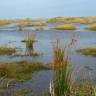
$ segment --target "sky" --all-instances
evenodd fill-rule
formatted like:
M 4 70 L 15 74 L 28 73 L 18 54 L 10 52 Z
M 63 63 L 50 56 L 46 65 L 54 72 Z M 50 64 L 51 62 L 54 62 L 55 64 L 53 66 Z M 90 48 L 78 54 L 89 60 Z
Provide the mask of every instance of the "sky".
M 67 16 L 96 16 L 96 0 L 0 0 L 0 18 L 45 18 L 50 17 Z

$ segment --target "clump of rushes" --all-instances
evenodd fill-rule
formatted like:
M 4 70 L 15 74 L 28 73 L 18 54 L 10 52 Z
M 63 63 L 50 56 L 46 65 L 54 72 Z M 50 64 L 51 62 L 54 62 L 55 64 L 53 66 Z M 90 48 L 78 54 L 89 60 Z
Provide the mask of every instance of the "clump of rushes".
M 10 48 L 6 47 L 0 47 L 0 55 L 11 55 L 15 53 L 16 53 L 16 48 L 12 48 L 8 47 Z
M 87 56 L 91 56 L 96 57 L 96 48 L 81 48 L 83 49 L 78 49 L 77 52 L 79 52 Z
M 53 69 L 53 78 L 51 86 L 51 96 L 70 96 L 69 93 L 70 95 L 71 88 L 73 84 L 74 80 L 74 74 L 73 74 L 74 72 L 70 70 L 70 65 L 69 54 L 71 49 L 77 41 L 75 38 L 72 38 L 70 42 L 71 43 L 67 43 L 69 44 L 64 47 L 66 48 L 61 48 L 61 44 L 59 43 L 61 43 L 59 39 L 56 39 L 54 43 L 53 41 L 53 46 L 54 58 L 52 67 Z
M 43 64 L 41 63 L 31 63 L 24 61 L 23 62 L 15 63 L 6 63 L 0 64 L 0 76 L 3 77 L 4 77 L 17 80 L 22 81 L 28 80 L 32 78 L 32 75 L 31 74 L 36 71 L 45 70 L 49 69 Z
M 36 39 L 36 34 L 34 33 L 29 33 L 29 31 L 26 35 L 26 43 L 25 41 L 26 45 L 26 52 L 28 55 L 37 56 L 38 54 L 38 53 L 34 51 L 34 44 L 36 41 L 35 37 Z
M 59 25 L 51 29 L 62 30 L 76 30 L 76 27 L 74 25 L 70 24 L 66 24 L 62 25 Z

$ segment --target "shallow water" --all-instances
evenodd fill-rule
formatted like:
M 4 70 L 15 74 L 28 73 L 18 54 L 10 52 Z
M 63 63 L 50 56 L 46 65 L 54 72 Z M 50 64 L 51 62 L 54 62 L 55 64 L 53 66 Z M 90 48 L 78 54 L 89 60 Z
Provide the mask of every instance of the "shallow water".
M 0 62 L 15 62 L 25 60 L 35 62 L 43 62 L 48 63 L 52 62 L 52 45 L 51 41 L 55 38 L 60 38 L 62 41 L 62 43 L 65 44 L 67 40 L 69 40 L 72 35 L 74 35 L 79 36 L 78 43 L 76 45 L 75 49 L 77 49 L 83 47 L 90 46 L 96 44 L 96 32 L 94 31 L 90 31 L 82 29 L 84 27 L 88 25 L 75 24 L 80 29 L 73 31 L 68 31 L 50 30 L 48 28 L 54 25 L 50 24 L 49 23 L 48 27 L 45 27 L 43 31 L 33 31 L 36 32 L 36 39 L 39 41 L 35 43 L 35 50 L 37 50 L 43 53 L 44 54 L 38 57 L 24 56 L 0 56 Z M 0 46 L 7 46 L 16 47 L 18 51 L 23 52 L 25 52 L 25 44 L 21 42 L 21 41 L 25 39 L 26 36 L 25 35 L 26 32 L 33 32 L 31 29 L 30 31 L 22 32 L 16 31 L 0 32 Z M 71 62 L 71 63 L 75 65 L 75 69 L 76 68 L 79 70 L 78 73 L 80 72 L 77 79 L 83 76 L 81 74 L 85 74 L 81 72 L 86 72 L 85 66 L 88 66 L 93 69 L 91 71 L 92 78 L 96 77 L 96 58 L 94 57 L 86 56 L 79 54 L 81 53 L 76 53 L 75 50 L 73 50 L 71 56 L 70 54 Z M 34 89 L 38 91 L 38 90 L 41 91 L 37 88 L 41 88 L 42 91 L 45 87 L 48 89 L 49 83 L 52 74 L 49 70 L 49 74 L 48 72 L 41 72 L 36 75 L 37 77 L 37 81 L 33 81 L 33 83 L 30 81 L 29 81 L 22 85 L 20 86 L 22 87 L 16 89 L 28 88 L 33 86 Z M 40 76 L 42 76 L 42 80 L 40 80 Z M 35 89 L 35 87 L 37 84 L 38 86 Z M 96 80 L 94 80 L 95 83 L 96 85 Z M 42 84 L 43 82 L 44 86 Z M 87 72 L 87 74 L 86 77 L 88 74 Z M 30 85 L 33 84 L 32 86 Z M 11 26 L 12 28 L 12 25 Z M 45 75 L 47 76 L 44 76 Z
M 18 51 L 21 51 L 19 52 L 24 53 L 26 50 L 25 45 L 26 44 L 20 41 L 25 40 L 26 36 L 25 37 L 26 32 L 35 32 L 36 34 L 36 39 L 39 41 L 34 44 L 35 51 L 39 51 L 43 53 L 43 55 L 37 57 L 27 56 L 0 56 L 0 62 L 13 62 L 13 61 L 15 62 L 24 60 L 33 61 L 33 62 L 35 61 L 39 61 L 43 62 L 48 63 L 52 62 L 52 40 L 56 38 L 60 38 L 62 41 L 62 45 L 63 47 L 65 43 L 69 40 L 71 36 L 75 35 L 79 37 L 75 49 L 88 46 L 95 45 L 96 43 L 96 32 L 94 31 L 90 31 L 82 29 L 86 26 L 88 25 L 84 24 L 75 24 L 78 28 L 77 30 L 73 31 L 66 31 L 52 30 L 47 28 L 49 28 L 55 25 L 57 25 L 61 23 L 56 24 L 58 23 L 49 23 L 46 30 L 46 26 L 45 27 L 44 26 L 45 30 L 41 31 L 31 31 L 33 30 L 27 31 L 22 32 L 16 31 L 0 32 L 0 45 L 3 46 L 7 46 L 16 47 Z M 71 55 L 72 61 L 72 62 L 77 63 L 77 61 L 80 63 L 76 65 L 83 66 L 84 64 L 88 64 L 92 66 L 93 63 L 95 67 L 96 66 L 96 62 L 95 57 L 90 57 L 89 55 L 89 57 L 82 55 L 79 53 L 74 52 L 74 49 Z M 14 27 L 15 24 L 11 25 L 9 25 L 9 27 L 11 30 L 10 26 L 13 27 Z M 5 28 L 7 27 L 8 29 L 8 26 L 5 26 Z
M 51 62 L 52 60 L 52 45 L 51 41 L 55 38 L 60 38 L 62 41 L 64 45 L 68 39 L 69 40 L 72 35 L 80 36 L 79 37 L 79 38 L 78 42 L 76 46 L 76 48 L 85 47 L 89 45 L 93 45 L 96 44 L 96 32 L 92 31 L 83 30 L 81 29 L 73 31 L 65 31 L 51 30 L 47 30 L 49 29 L 43 31 L 33 31 L 35 32 L 36 32 L 36 39 L 39 41 L 35 43 L 35 50 L 38 51 L 42 52 L 43 54 L 43 56 L 36 57 L 35 56 L 34 61 L 43 61 L 47 63 L 47 62 Z M 7 31 L 9 32 L 0 32 L 0 45 L 3 46 L 10 46 L 15 47 L 18 49 L 16 50 L 23 51 L 24 53 L 25 49 L 25 44 L 20 41 L 25 40 L 26 36 L 25 35 L 26 32 L 29 32 L 27 31 L 25 32 L 11 31 Z M 0 56 L 0 61 L 6 61 L 4 60 L 5 58 L 7 62 L 10 61 L 17 61 L 22 59 L 25 60 L 23 59 L 28 60 L 33 60 L 33 58 L 29 56 L 16 56 L 18 57 L 14 56 L 13 57 L 9 56 Z M 77 24 L 78 27 L 82 26 L 79 24 Z M 51 24 L 49 24 L 49 27 L 53 25 Z M 80 55 L 82 58 L 82 55 L 78 54 L 76 55 Z M 83 63 L 87 62 L 85 61 L 81 62 Z M 85 25 L 81 25 L 83 26 L 85 26 Z M 30 32 L 34 32 L 32 31 L 30 31 Z M 92 61 L 95 62 L 96 62 L 96 61 Z

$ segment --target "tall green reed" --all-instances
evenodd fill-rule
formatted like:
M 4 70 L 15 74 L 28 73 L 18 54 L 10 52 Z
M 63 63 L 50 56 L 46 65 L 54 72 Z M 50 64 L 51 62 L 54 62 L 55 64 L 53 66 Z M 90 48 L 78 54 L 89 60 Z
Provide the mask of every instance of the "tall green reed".
M 72 39 L 68 42 L 69 43 L 65 45 L 65 48 L 63 48 L 61 47 L 61 43 L 60 39 L 55 39 L 55 43 L 53 40 L 53 49 L 54 55 L 52 69 L 53 67 L 53 79 L 52 81 L 53 89 L 51 93 L 52 96 L 68 96 L 70 92 L 72 85 L 74 81 L 74 80 L 71 79 L 75 77 L 71 74 L 75 73 L 71 71 L 73 70 L 70 70 L 70 59 L 69 55 L 71 50 L 77 41 L 76 38 L 70 38 Z

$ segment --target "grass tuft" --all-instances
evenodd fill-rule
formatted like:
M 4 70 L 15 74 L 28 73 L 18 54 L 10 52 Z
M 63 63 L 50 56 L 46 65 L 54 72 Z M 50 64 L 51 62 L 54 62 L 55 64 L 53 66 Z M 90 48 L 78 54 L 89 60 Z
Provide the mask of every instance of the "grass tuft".
M 74 25 L 68 24 L 64 24 L 66 25 L 60 25 L 53 28 L 51 29 L 62 30 L 76 30 L 76 27 Z
M 11 55 L 15 53 L 16 53 L 16 48 L 12 48 L 4 47 L 0 47 L 0 55 Z
M 76 51 L 80 53 L 81 53 L 87 56 L 91 56 L 96 57 L 96 48 L 83 48 Z

